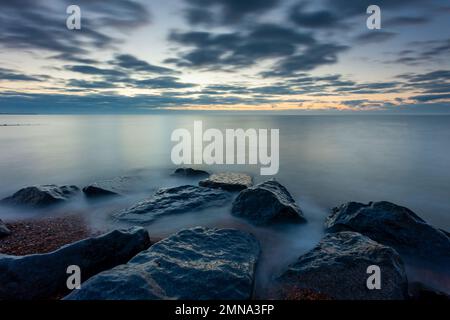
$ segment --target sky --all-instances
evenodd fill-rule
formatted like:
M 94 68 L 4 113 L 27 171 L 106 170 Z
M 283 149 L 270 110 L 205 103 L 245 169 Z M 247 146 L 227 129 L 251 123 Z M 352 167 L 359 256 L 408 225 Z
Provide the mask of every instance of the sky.
M 0 0 L 0 113 L 142 113 L 179 110 L 352 113 L 386 112 L 391 113 L 450 113 L 450 3 L 446 0 L 156 0 L 149 1 L 129 0 L 54 0 L 46 1 L 20 0 Z M 81 8 L 81 30 L 69 30 L 66 25 L 67 7 L 73 3 Z M 381 30 L 369 30 L 366 25 L 368 5 L 378 5 L 381 10 Z

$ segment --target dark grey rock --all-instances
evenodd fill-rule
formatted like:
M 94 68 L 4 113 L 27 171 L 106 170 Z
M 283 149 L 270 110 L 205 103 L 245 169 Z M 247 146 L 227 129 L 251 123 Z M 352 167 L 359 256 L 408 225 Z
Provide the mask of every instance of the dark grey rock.
M 85 187 L 82 190 L 86 197 L 91 198 L 97 198 L 102 197 L 115 196 L 119 195 L 119 193 L 103 188 L 93 184 Z
M 207 229 L 198 227 L 192 229 L 184 230 L 157 243 L 125 264 L 99 274 L 82 284 L 81 290 L 74 291 L 64 299 L 71 300 L 130 300 L 163 299 L 202 300 L 219 299 L 250 299 L 252 295 L 256 263 L 260 253 L 259 243 L 253 236 L 245 232 L 231 229 Z
M 445 293 L 433 288 L 429 287 L 422 283 L 418 282 L 414 282 L 409 284 L 409 290 L 410 298 L 411 300 L 434 301 L 450 301 L 450 296 Z
M 205 171 L 191 168 L 178 168 L 174 171 L 173 175 L 183 177 L 202 177 L 209 176 L 209 173 Z
M 325 225 L 328 232 L 333 232 L 345 230 L 352 230 L 363 234 L 378 242 L 395 248 L 402 256 L 404 260 L 406 259 L 411 262 L 422 264 L 436 264 L 447 269 L 450 264 L 450 239 L 448 235 L 440 230 L 431 226 L 409 209 L 389 202 L 377 202 L 366 204 L 354 202 L 350 202 L 333 209 L 333 213 L 326 219 Z
M 118 212 L 112 215 L 117 219 L 124 221 L 141 224 L 149 224 L 153 222 L 159 217 L 174 214 L 184 213 L 207 208 L 213 206 L 221 206 L 227 203 L 231 196 L 228 192 L 221 190 L 207 188 L 195 186 L 186 185 L 172 188 L 161 189 L 154 194 L 151 198 L 141 201 L 129 208 Z
M 4 237 L 11 234 L 11 232 L 0 218 L 0 238 Z
M 270 180 L 246 189 L 239 193 L 232 206 L 232 214 L 247 219 L 256 224 L 269 224 L 275 222 L 306 222 L 302 212 L 286 188 L 274 180 Z
M 5 198 L 1 200 L 1 204 L 8 205 L 25 206 L 35 208 L 41 208 L 53 205 L 62 203 L 68 200 L 75 195 L 79 193 L 79 187 L 74 186 L 41 185 L 43 186 L 32 186 L 21 189 L 9 197 Z
M 96 198 L 114 196 L 127 194 L 140 191 L 141 186 L 143 182 L 141 178 L 137 176 L 123 176 L 107 180 L 99 181 L 91 184 L 87 186 L 82 189 L 83 193 L 89 198 Z
M 218 188 L 230 191 L 239 191 L 252 186 L 252 179 L 249 175 L 242 173 L 232 173 L 228 172 L 226 173 L 221 173 L 213 174 L 208 178 L 199 182 L 200 186 L 212 188 Z
M 142 228 L 135 227 L 129 230 L 116 230 L 98 237 L 85 239 L 62 247 L 51 253 L 20 256 L 0 255 L 0 300 L 15 300 L 44 299 L 53 298 L 57 295 L 67 291 L 66 282 L 69 276 L 66 272 L 68 266 L 75 265 L 80 266 L 82 281 L 100 272 L 121 264 L 125 263 L 139 252 L 148 248 L 150 244 L 148 232 Z
M 352 232 L 341 232 L 326 235 L 315 248 L 302 256 L 285 271 L 277 280 L 281 292 L 295 292 L 296 290 L 307 289 L 323 294 L 333 299 L 344 300 L 374 300 L 388 299 L 401 300 L 407 298 L 407 280 L 402 260 L 394 249 L 380 244 L 358 233 Z M 381 289 L 369 290 L 366 285 L 368 277 L 367 268 L 372 265 L 380 266 L 381 276 Z

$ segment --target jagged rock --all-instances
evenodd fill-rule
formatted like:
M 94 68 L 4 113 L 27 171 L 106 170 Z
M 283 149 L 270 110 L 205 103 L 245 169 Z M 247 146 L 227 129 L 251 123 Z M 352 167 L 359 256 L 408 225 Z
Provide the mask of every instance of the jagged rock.
M 114 213 L 113 217 L 120 220 L 140 224 L 149 224 L 153 222 L 158 218 L 166 215 L 184 213 L 207 208 L 213 206 L 221 206 L 228 202 L 230 198 L 230 194 L 226 191 L 194 186 L 186 185 L 172 188 L 161 189 L 154 194 L 151 198 L 141 201 L 127 209 Z
M 252 186 L 252 179 L 249 175 L 242 173 L 216 173 L 218 174 L 213 174 L 208 178 L 199 182 L 200 186 L 212 188 L 219 188 L 230 191 L 239 191 Z
M 79 187 L 73 186 L 41 185 L 43 186 L 32 186 L 23 188 L 18 191 L 11 196 L 1 200 L 1 204 L 7 205 L 11 205 L 26 206 L 36 208 L 41 208 L 65 202 L 75 195 L 79 193 Z
M 57 295 L 67 291 L 66 282 L 69 275 L 66 273 L 68 266 L 75 265 L 80 266 L 82 281 L 98 273 L 116 266 L 125 263 L 139 252 L 148 248 L 150 244 L 148 232 L 142 228 L 135 227 L 131 229 L 122 231 L 116 230 L 101 236 L 82 240 L 62 247 L 54 252 L 42 254 L 37 254 L 22 256 L 0 255 L 0 300 L 15 300 L 44 299 L 53 298 Z
M 342 300 L 403 299 L 407 298 L 407 280 L 402 260 L 394 249 L 380 244 L 356 232 L 340 232 L 326 235 L 314 249 L 303 255 L 284 272 L 277 280 L 281 294 L 298 290 L 308 289 L 332 298 Z M 381 290 L 374 289 L 369 290 L 366 283 L 369 276 L 366 269 L 372 265 L 380 266 L 381 274 Z
M 414 263 L 425 264 L 433 263 L 445 268 L 450 265 L 450 239 L 448 235 L 440 230 L 428 224 L 413 212 L 407 208 L 383 201 L 366 204 L 354 202 L 350 202 L 333 209 L 333 213 L 326 219 L 325 225 L 328 232 L 333 232 L 345 230 L 352 230 L 363 234 L 380 243 L 393 247 L 402 255 L 403 259 L 414 260 Z
M 174 171 L 173 175 L 183 177 L 202 177 L 209 176 L 209 173 L 205 171 L 191 168 L 178 168 Z
M 303 214 L 286 188 L 273 179 L 248 188 L 240 192 L 238 196 L 234 201 L 232 207 L 232 214 L 247 219 L 256 224 L 267 224 L 275 222 L 284 222 L 288 221 L 297 222 L 306 222 Z
M 0 218 L 0 238 L 1 238 L 10 234 L 11 234 L 11 232 Z
M 135 300 L 158 299 L 205 300 L 216 299 L 250 299 L 252 295 L 256 264 L 260 253 L 259 243 L 253 236 L 245 232 L 231 229 L 207 229 L 199 227 L 193 229 L 183 230 L 176 234 L 158 242 L 148 249 L 135 257 L 126 264 L 101 273 L 82 284 L 81 290 L 74 291 L 64 299 L 70 300 Z

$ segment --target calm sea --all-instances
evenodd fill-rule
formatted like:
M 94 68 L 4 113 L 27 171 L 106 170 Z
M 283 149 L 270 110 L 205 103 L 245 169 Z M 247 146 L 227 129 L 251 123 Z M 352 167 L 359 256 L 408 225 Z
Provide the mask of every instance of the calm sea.
M 194 120 L 202 120 L 205 128 L 215 128 L 223 130 L 227 128 L 276 128 L 280 130 L 280 169 L 276 177 L 291 193 L 298 202 L 309 222 L 305 226 L 262 228 L 255 228 L 229 216 L 229 208 L 211 209 L 206 212 L 180 215 L 159 222 L 149 228 L 151 235 L 161 236 L 193 225 L 238 226 L 248 229 L 257 234 L 263 244 L 265 261 L 259 272 L 275 274 L 281 266 L 315 245 L 322 235 L 322 223 L 331 208 L 347 201 L 363 202 L 385 200 L 409 207 L 428 222 L 440 228 L 450 230 L 450 116 L 328 116 L 210 115 L 197 114 L 193 115 L 168 115 L 57 116 L 37 115 L 9 116 L 0 115 L 0 197 L 4 197 L 25 186 L 37 184 L 73 184 L 81 186 L 91 182 L 122 176 L 140 176 L 140 185 L 133 196 L 111 203 L 93 205 L 80 199 L 74 205 L 76 209 L 96 217 L 92 221 L 109 221 L 99 219 L 119 207 L 125 207 L 149 194 L 158 187 L 197 182 L 177 180 L 169 175 L 175 166 L 171 163 L 170 152 L 173 144 L 170 140 L 171 132 L 178 127 L 192 130 Z M 268 178 L 259 176 L 259 166 L 215 167 L 199 166 L 209 171 L 245 171 L 253 174 L 257 183 Z M 31 213 L 0 210 L 0 218 L 11 219 L 30 215 Z

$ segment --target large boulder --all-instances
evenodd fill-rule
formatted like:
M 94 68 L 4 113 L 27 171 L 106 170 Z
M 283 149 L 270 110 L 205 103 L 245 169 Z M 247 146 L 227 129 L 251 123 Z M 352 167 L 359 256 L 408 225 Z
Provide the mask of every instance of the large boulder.
M 209 176 L 209 173 L 205 171 L 191 168 L 177 168 L 173 173 L 174 176 L 196 178 Z
M 0 238 L 1 238 L 10 234 L 11 232 L 0 218 Z
M 240 191 L 251 186 L 252 186 L 252 178 L 248 174 L 240 173 L 232 173 L 228 172 L 226 173 L 220 173 L 212 174 L 210 177 L 199 182 L 200 186 L 212 188 L 218 188 L 223 189 L 229 191 Z
M 56 186 L 58 185 L 49 185 L 33 186 L 22 188 L 11 196 L 5 198 L 0 201 L 1 204 L 8 205 L 25 206 L 35 208 L 41 208 L 62 203 L 79 193 L 79 188 L 75 186 Z
M 82 281 L 98 273 L 116 266 L 125 263 L 139 252 L 148 248 L 150 244 L 148 232 L 142 228 L 135 227 L 129 230 L 115 230 L 104 235 L 79 241 L 62 247 L 51 253 L 20 256 L 0 255 L 0 300 L 15 300 L 44 299 L 53 298 L 62 293 L 67 292 L 66 282 L 69 275 L 65 272 L 70 265 L 80 266 Z
M 71 293 L 64 299 L 75 300 L 130 300 L 165 299 L 199 300 L 222 299 L 250 299 L 252 295 L 255 273 L 255 269 L 260 252 L 259 243 L 253 236 L 245 232 L 232 229 L 207 229 L 198 227 L 191 229 L 183 230 L 178 233 L 158 242 L 147 250 L 141 253 L 125 264 L 99 274 L 82 284 L 82 288 Z
M 184 213 L 207 208 L 213 206 L 221 206 L 228 202 L 231 195 L 226 191 L 195 186 L 186 185 L 177 187 L 161 189 L 154 194 L 151 198 L 141 201 L 129 208 L 112 214 L 116 219 L 128 222 L 142 224 L 150 224 L 160 217 L 172 214 Z
M 306 222 L 302 212 L 286 188 L 274 180 L 270 180 L 241 191 L 233 203 L 232 208 L 232 214 L 249 220 L 254 223 L 260 225 L 269 224 L 275 222 L 284 222 L 288 221 L 297 222 Z
M 450 262 L 450 237 L 444 232 L 432 226 L 427 223 L 413 212 L 407 208 L 383 201 L 384 202 L 372 202 L 368 204 L 364 204 L 355 202 L 350 202 L 333 209 L 333 213 L 326 219 L 325 225 L 328 232 L 333 232 L 345 230 L 352 230 L 363 234 L 380 243 L 393 247 L 402 255 L 403 259 L 413 263 L 426 264 L 432 263 L 448 269 Z
M 277 280 L 282 298 L 296 291 L 309 290 L 333 299 L 344 300 L 369 300 L 392 299 L 397 300 L 407 298 L 407 279 L 402 260 L 394 249 L 380 244 L 358 233 L 352 232 L 341 232 L 326 235 L 314 249 L 303 255 L 284 272 Z M 367 279 L 372 274 L 367 273 L 368 266 L 377 265 L 381 272 L 381 289 L 367 289 Z

